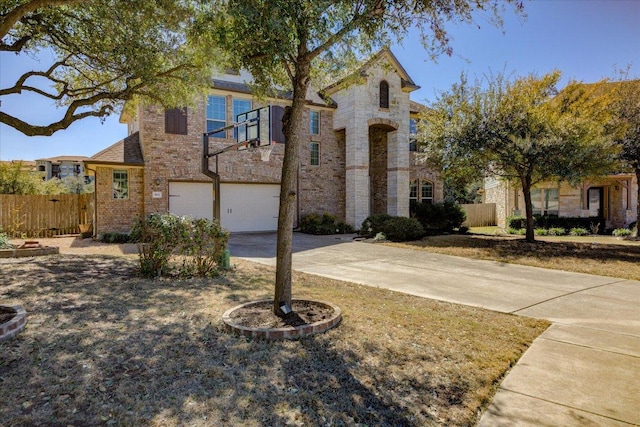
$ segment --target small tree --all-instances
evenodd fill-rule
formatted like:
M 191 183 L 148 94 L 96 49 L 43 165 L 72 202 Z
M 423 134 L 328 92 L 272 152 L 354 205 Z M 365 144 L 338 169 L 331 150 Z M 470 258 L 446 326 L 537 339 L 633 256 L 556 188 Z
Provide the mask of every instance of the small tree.
M 39 194 L 42 183 L 42 178 L 35 174 L 25 170 L 21 162 L 0 162 L 0 194 L 13 194 L 17 195 L 34 194 Z
M 223 49 L 234 68 L 246 68 L 251 72 L 258 90 L 264 94 L 274 89 L 285 89 L 292 93 L 291 105 L 283 121 L 286 141 L 281 180 L 281 192 L 278 222 L 276 279 L 274 297 L 274 313 L 282 317 L 281 304 L 291 305 L 291 290 L 292 232 L 296 213 L 297 181 L 300 148 L 306 129 L 304 114 L 307 92 L 312 87 L 311 78 L 321 82 L 323 73 L 328 73 L 335 79 L 343 76 L 351 64 L 390 42 L 405 35 L 411 26 L 415 26 L 421 31 L 422 39 L 434 55 L 451 51 L 445 25 L 450 20 L 472 23 L 475 11 L 489 11 L 497 22 L 507 1 L 489 0 L 436 0 L 432 1 L 410 0 L 317 1 L 295 0 L 220 0 L 209 3 L 211 11 L 209 20 L 197 26 L 199 36 L 212 36 L 211 42 Z M 520 10 L 523 4 L 517 0 L 511 2 Z
M 553 180 L 567 180 L 575 182 L 585 176 L 609 172 L 614 158 L 614 148 L 605 132 L 609 117 L 610 98 L 599 95 L 598 85 L 588 85 L 572 82 L 560 93 L 555 89 L 561 75 L 558 70 L 540 77 L 531 76 L 508 80 L 501 75 L 487 81 L 469 85 L 464 77 L 448 91 L 443 93 L 425 114 L 421 130 L 421 139 L 432 161 L 442 168 L 444 176 L 463 180 L 492 175 L 519 182 L 524 195 L 526 216 L 526 241 L 534 242 L 534 225 L 531 189 L 538 182 Z
M 630 80 L 627 79 L 613 84 L 614 99 L 613 106 L 616 128 L 616 134 L 613 141 L 618 145 L 620 151 L 620 159 L 624 167 L 631 169 L 636 174 L 637 184 L 637 214 L 640 214 L 640 80 Z M 622 77 L 627 77 L 626 73 Z

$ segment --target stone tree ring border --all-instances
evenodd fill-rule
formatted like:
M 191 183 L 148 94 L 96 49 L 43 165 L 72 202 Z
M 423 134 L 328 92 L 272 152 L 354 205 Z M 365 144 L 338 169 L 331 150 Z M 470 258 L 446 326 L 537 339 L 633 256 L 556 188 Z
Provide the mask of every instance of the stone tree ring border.
M 239 335 L 255 338 L 260 338 L 269 340 L 288 339 L 293 340 L 316 334 L 323 333 L 335 327 L 340 323 L 342 318 L 340 308 L 331 303 L 321 301 L 294 299 L 293 302 L 310 302 L 314 304 L 324 306 L 333 309 L 333 314 L 328 318 L 312 323 L 294 327 L 294 326 L 278 328 L 252 328 L 235 323 L 231 314 L 237 310 L 255 305 L 271 304 L 273 300 L 262 300 L 249 302 L 227 310 L 223 315 L 222 319 L 226 326 L 227 331 Z

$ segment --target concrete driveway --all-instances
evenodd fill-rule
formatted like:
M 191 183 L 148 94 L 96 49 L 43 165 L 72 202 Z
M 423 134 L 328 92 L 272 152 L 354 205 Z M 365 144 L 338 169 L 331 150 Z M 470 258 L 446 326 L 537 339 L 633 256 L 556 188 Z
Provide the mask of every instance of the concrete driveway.
M 493 401 L 479 422 L 479 426 L 640 426 L 640 282 L 433 254 L 427 252 L 354 241 L 352 235 L 334 236 L 311 236 L 294 232 L 293 266 L 295 270 L 327 277 L 390 289 L 423 297 L 481 307 L 501 312 L 551 320 L 554 324 L 536 340 L 506 377 Z M 269 234 L 234 234 L 229 241 L 232 256 L 270 265 L 275 265 L 275 233 Z

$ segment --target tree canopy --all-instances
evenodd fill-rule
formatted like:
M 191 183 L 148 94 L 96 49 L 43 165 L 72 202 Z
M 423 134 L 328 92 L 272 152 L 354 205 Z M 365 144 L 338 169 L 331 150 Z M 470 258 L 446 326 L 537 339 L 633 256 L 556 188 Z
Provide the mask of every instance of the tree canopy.
M 170 107 L 188 104 L 198 89 L 208 87 L 211 67 L 218 57 L 216 47 L 189 39 L 185 36 L 199 12 L 198 1 L 138 0 L 6 0 L 0 4 L 0 54 L 5 58 L 12 53 L 22 56 L 41 57 L 43 52 L 51 53 L 54 59 L 42 68 L 28 71 L 5 87 L 0 87 L 0 95 L 7 104 L 16 97 L 29 94 L 38 96 L 41 101 L 54 103 L 63 110 L 62 117 L 49 123 L 31 123 L 5 112 L 6 108 L 0 111 L 0 122 L 12 127 L 28 136 L 48 136 L 85 117 L 104 117 L 119 111 L 125 102 L 140 97 Z
M 292 233 L 295 217 L 297 178 L 300 147 L 305 130 L 304 111 L 307 91 L 312 87 L 318 89 L 323 75 L 329 74 L 336 80 L 343 75 L 356 60 L 361 60 L 382 46 L 405 35 L 411 27 L 418 27 L 423 43 L 434 56 L 452 51 L 445 25 L 450 21 L 473 22 L 476 13 L 487 13 L 493 21 L 498 23 L 505 5 L 512 4 L 520 11 L 523 2 L 490 0 L 376 0 L 338 1 L 320 0 L 311 2 L 304 0 L 222 0 L 209 3 L 210 11 L 208 17 L 196 26 L 198 34 L 207 34 L 215 44 L 228 53 L 227 60 L 237 68 L 245 68 L 251 73 L 260 92 L 267 93 L 274 88 L 292 91 L 291 107 L 285 115 L 284 130 L 286 141 L 281 181 L 281 190 L 278 231 L 276 280 L 274 298 L 274 314 L 283 315 L 282 305 L 291 306 L 291 277 Z
M 519 182 L 523 191 L 527 221 L 527 241 L 534 241 L 531 187 L 543 181 L 567 180 L 575 183 L 583 177 L 610 172 L 615 156 L 615 149 L 607 132 L 611 117 L 611 98 L 599 95 L 598 85 L 589 85 L 573 82 L 560 92 L 556 88 L 561 75 L 558 70 L 539 77 L 532 75 L 509 80 L 500 74 L 487 81 L 469 84 L 464 77 L 448 91 L 443 93 L 425 114 L 420 130 L 420 138 L 433 164 L 441 168 L 445 177 L 452 177 L 461 181 L 474 179 L 480 176 L 499 176 L 506 180 Z

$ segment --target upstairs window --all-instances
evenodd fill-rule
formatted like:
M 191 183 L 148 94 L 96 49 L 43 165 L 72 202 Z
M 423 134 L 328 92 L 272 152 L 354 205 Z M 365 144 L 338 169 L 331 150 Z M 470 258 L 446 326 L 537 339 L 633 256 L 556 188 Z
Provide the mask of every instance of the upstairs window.
M 187 107 L 184 108 L 177 108 L 169 109 L 165 110 L 165 133 L 170 134 L 187 135 Z
M 384 80 L 380 82 L 379 87 L 379 104 L 380 108 L 389 108 L 389 83 Z
M 236 121 L 238 115 L 252 110 L 252 103 L 250 99 L 245 99 L 233 98 L 233 120 Z M 238 129 L 234 127 L 234 138 L 238 139 L 237 138 Z
M 207 132 L 226 126 L 226 98 L 223 96 L 208 96 L 206 112 L 207 128 Z M 226 138 L 226 131 L 221 131 L 210 136 L 217 138 Z
M 318 111 L 310 111 L 310 134 L 313 135 L 319 135 L 320 133 L 320 112 Z

